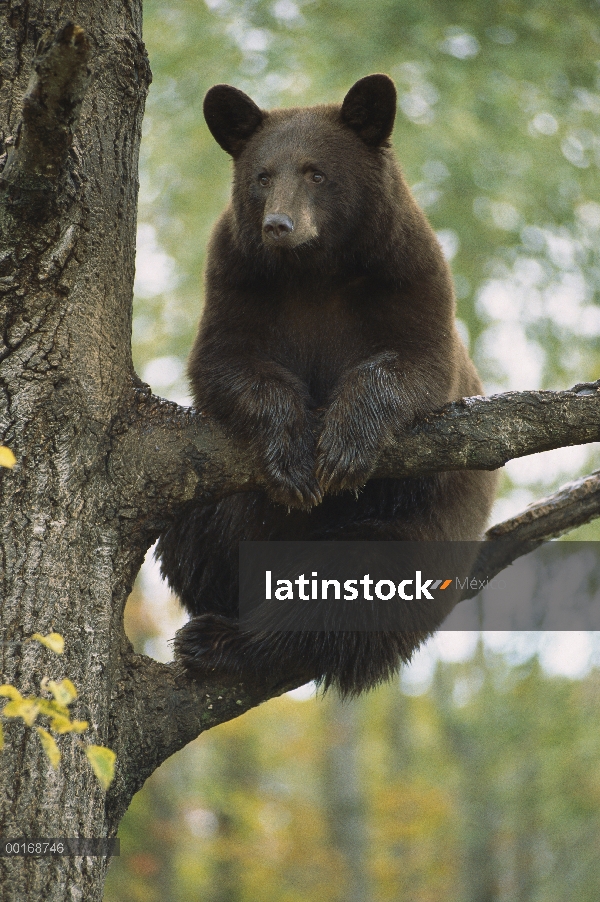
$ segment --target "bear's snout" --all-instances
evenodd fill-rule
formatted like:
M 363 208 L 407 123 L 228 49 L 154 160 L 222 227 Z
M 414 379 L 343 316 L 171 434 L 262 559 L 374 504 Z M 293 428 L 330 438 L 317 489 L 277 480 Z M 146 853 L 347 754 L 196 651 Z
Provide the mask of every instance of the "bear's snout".
M 294 225 L 292 220 L 287 214 L 276 214 L 270 213 L 265 216 L 263 223 L 263 232 L 266 238 L 272 240 L 277 241 L 288 236 L 294 229 Z

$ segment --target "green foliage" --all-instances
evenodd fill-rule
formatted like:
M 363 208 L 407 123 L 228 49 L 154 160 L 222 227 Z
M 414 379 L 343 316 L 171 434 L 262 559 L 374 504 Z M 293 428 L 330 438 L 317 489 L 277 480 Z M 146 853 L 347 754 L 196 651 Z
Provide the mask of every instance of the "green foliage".
M 58 735 L 69 733 L 79 734 L 88 730 L 89 722 L 72 719 L 69 707 L 79 696 L 73 682 L 67 678 L 59 682 L 44 677 L 40 684 L 40 692 L 52 694 L 51 700 L 45 695 L 24 697 L 16 687 L 10 684 L 0 685 L 0 696 L 9 699 L 0 713 L 3 718 L 19 718 L 29 727 L 33 727 L 39 715 L 48 719 L 50 730 Z M 102 786 L 106 790 L 114 777 L 115 754 L 112 750 L 99 746 L 79 744 L 84 750 L 94 773 Z M 54 769 L 58 768 L 61 758 L 61 753 L 57 742 L 48 730 L 36 724 L 35 728 L 39 737 L 44 751 Z M 53 632 L 45 636 L 38 633 L 33 634 L 28 641 L 38 642 L 57 654 L 62 656 L 64 649 L 64 640 L 61 634 Z M 4 749 L 4 735 L 0 721 L 0 750 Z
M 589 377 L 597 366 L 600 204 L 598 165 L 600 161 L 598 70 L 600 43 L 596 4 L 586 0 L 527 3 L 448 3 L 437 0 L 415 6 L 407 0 L 331 3 L 258 2 L 162 3 L 146 2 L 145 32 L 155 79 L 150 95 L 142 157 L 141 219 L 154 225 L 161 245 L 175 260 L 178 280 L 164 297 L 137 305 L 138 361 L 160 344 L 162 353 L 187 354 L 199 311 L 201 273 L 209 230 L 229 194 L 230 163 L 209 134 L 201 114 L 202 97 L 211 84 L 224 81 L 237 84 L 266 106 L 340 100 L 356 78 L 374 70 L 390 72 L 399 88 L 399 110 L 394 140 L 408 177 L 432 221 L 453 252 L 460 313 L 489 381 L 503 386 L 486 350 L 495 333 L 478 345 L 493 320 L 514 318 L 539 357 L 534 387 L 564 385 L 568 379 Z M 491 281 L 505 283 L 514 292 L 511 311 L 499 300 L 481 299 L 481 289 Z M 557 292 L 572 309 L 570 322 L 556 316 Z

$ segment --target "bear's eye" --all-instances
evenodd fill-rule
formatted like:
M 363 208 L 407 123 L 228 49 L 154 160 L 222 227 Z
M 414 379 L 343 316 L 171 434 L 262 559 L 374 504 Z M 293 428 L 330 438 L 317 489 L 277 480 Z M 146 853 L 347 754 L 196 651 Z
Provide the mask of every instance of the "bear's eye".
M 258 177 L 259 184 L 264 187 L 268 186 L 270 182 L 270 179 L 268 175 L 264 174 L 263 174 Z
M 320 183 L 324 182 L 325 178 L 324 174 L 318 171 L 314 171 L 312 175 L 312 181 L 316 183 Z

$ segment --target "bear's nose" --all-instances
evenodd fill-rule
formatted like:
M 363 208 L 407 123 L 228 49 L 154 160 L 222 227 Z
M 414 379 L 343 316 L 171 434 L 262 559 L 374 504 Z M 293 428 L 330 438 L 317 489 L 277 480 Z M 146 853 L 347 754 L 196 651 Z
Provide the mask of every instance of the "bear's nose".
M 269 239 L 278 240 L 284 237 L 293 231 L 294 227 L 293 223 L 290 217 L 285 214 L 267 214 L 264 219 L 263 224 L 263 231 Z

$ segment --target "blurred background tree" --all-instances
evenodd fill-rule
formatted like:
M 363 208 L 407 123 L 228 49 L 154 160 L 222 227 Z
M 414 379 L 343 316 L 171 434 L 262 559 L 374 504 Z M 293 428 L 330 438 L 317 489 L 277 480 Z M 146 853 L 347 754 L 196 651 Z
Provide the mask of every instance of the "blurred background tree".
M 363 0 L 145 0 L 145 37 L 154 73 L 142 147 L 136 294 L 134 309 L 134 357 L 138 371 L 158 394 L 189 404 L 184 366 L 201 310 L 205 249 L 212 225 L 229 198 L 231 164 L 209 134 L 201 113 L 205 91 L 218 81 L 237 85 L 265 107 L 339 101 L 357 78 L 372 72 L 388 72 L 398 84 L 399 104 L 394 143 L 409 183 L 436 230 L 454 272 L 460 327 L 489 391 L 564 387 L 600 376 L 600 2 L 596 0 L 494 0 L 490 2 Z M 511 654 L 493 651 L 489 644 L 473 647 L 462 661 L 430 660 L 427 679 L 419 684 L 419 662 L 402 680 L 344 708 L 334 699 L 280 699 L 204 736 L 163 766 L 137 796 L 121 828 L 123 855 L 110 866 L 107 902 L 200 898 L 209 902 L 334 900 L 488 902 L 495 900 L 597 899 L 600 873 L 598 674 L 590 657 L 578 680 L 549 674 L 531 643 Z M 598 445 L 540 454 L 507 464 L 494 520 L 510 515 L 565 480 L 599 466 Z M 150 562 L 128 606 L 128 631 L 138 648 L 165 660 L 180 614 L 158 584 Z M 577 533 L 577 537 L 600 538 L 597 524 Z

